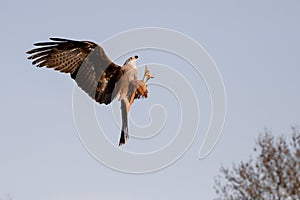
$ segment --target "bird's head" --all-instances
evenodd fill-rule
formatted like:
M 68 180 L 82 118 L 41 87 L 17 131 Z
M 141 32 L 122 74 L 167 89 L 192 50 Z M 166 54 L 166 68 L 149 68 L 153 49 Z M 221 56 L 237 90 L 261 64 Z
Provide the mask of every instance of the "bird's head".
M 136 55 L 134 56 L 133 56 L 129 58 L 125 61 L 124 66 L 126 64 L 130 64 L 134 66 L 136 65 L 136 61 L 138 58 L 138 56 Z

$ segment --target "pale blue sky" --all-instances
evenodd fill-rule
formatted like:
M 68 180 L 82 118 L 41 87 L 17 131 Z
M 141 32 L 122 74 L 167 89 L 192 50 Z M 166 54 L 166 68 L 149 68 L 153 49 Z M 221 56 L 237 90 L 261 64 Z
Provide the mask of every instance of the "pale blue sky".
M 288 133 L 291 125 L 300 124 L 299 88 L 300 62 L 299 58 L 300 46 L 300 25 L 299 1 L 218 1 L 179 1 L 124 1 L 120 2 L 108 1 L 60 1 L 55 0 L 47 2 L 38 1 L 0 2 L 1 42 L 1 96 L 0 185 L 0 198 L 10 192 L 16 199 L 29 200 L 42 199 L 46 200 L 81 199 L 95 200 L 100 199 L 114 200 L 119 198 L 132 200 L 145 199 L 212 199 L 215 195 L 213 188 L 213 181 L 222 163 L 226 166 L 230 166 L 232 162 L 247 159 L 258 135 L 265 127 L 270 128 L 276 134 Z M 56 36 L 78 39 L 88 39 L 99 43 L 114 34 L 130 29 L 152 26 L 174 29 L 190 36 L 205 48 L 218 66 L 226 87 L 228 101 L 227 118 L 223 133 L 213 152 L 205 160 L 198 160 L 197 156 L 200 145 L 203 139 L 203 134 L 199 134 L 192 146 L 181 159 L 170 167 L 155 173 L 140 175 L 123 174 L 112 170 L 100 164 L 87 153 L 80 142 L 74 126 L 71 103 L 73 84 L 69 77 L 49 70 L 38 70 L 27 61 L 24 52 L 31 48 L 33 42 L 45 40 L 49 37 Z M 173 57 L 159 53 L 151 54 L 144 51 L 139 53 L 141 63 L 160 61 L 172 65 L 178 70 L 184 69 Z M 199 82 L 199 97 L 203 97 L 203 115 L 207 113 L 208 101 L 203 83 L 197 79 L 190 78 L 195 85 Z M 158 92 L 153 87 L 150 95 L 157 97 Z M 137 140 L 129 145 L 140 145 Z M 202 121 L 207 124 L 208 115 Z M 181 73 L 189 73 L 185 68 Z M 119 65 L 125 61 L 118 60 Z M 204 130 L 208 125 L 199 128 Z

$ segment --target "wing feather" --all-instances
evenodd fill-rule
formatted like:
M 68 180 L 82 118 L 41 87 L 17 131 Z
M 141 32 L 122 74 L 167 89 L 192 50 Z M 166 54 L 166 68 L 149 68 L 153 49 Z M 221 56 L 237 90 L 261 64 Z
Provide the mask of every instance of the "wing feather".
M 50 38 L 51 42 L 43 42 L 35 43 L 34 45 L 39 47 L 26 52 L 31 55 L 27 58 L 32 60 L 32 64 L 38 67 L 43 67 L 52 68 L 63 73 L 69 73 L 72 79 L 74 79 L 79 87 L 83 89 L 87 94 L 99 103 L 109 104 L 113 100 L 112 94 L 115 87 L 115 83 L 119 80 L 122 75 L 121 68 L 110 60 L 105 53 L 102 47 L 90 41 L 78 41 L 60 38 Z

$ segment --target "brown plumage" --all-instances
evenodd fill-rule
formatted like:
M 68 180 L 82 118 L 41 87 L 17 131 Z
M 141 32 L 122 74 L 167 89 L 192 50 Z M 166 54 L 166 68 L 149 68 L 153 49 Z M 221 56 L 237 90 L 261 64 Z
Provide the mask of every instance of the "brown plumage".
M 102 47 L 90 41 L 76 41 L 67 39 L 55 38 L 50 38 L 51 42 L 42 42 L 33 44 L 38 47 L 31 50 L 26 53 L 31 55 L 27 58 L 32 60 L 32 64 L 38 67 L 47 67 L 61 72 L 70 74 L 71 78 L 74 79 L 78 86 L 97 102 L 101 104 L 109 104 L 118 95 L 120 95 L 122 116 L 122 127 L 119 145 L 127 143 L 128 138 L 128 122 L 127 118 L 130 107 L 134 100 L 139 98 L 148 96 L 147 83 L 148 79 L 153 78 L 146 66 L 145 69 L 144 80 L 137 80 L 137 72 L 135 63 L 138 56 L 133 56 L 128 59 L 122 67 L 112 62 L 105 53 Z
M 128 97 L 130 105 L 134 102 L 134 99 L 139 99 L 141 97 L 146 98 L 148 97 L 148 93 L 147 86 L 142 80 L 136 80 L 131 82 L 130 81 Z
M 91 98 L 100 103 L 109 104 L 113 98 L 112 94 L 115 87 L 115 83 L 119 80 L 122 75 L 121 67 L 112 62 L 106 55 L 102 47 L 92 42 L 86 41 L 79 41 L 57 38 L 49 38 L 53 41 L 33 44 L 39 47 L 26 52 L 32 55 L 27 58 L 33 60 L 32 63 L 38 67 L 43 67 L 52 68 L 63 73 L 69 73 L 72 79 L 74 79 L 79 87 L 83 89 Z

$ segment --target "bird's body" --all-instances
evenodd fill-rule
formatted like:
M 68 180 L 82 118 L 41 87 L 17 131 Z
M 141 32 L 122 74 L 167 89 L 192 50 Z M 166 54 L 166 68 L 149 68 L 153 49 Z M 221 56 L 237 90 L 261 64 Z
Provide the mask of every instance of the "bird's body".
M 119 99 L 125 98 L 128 91 L 129 83 L 132 81 L 137 79 L 137 74 L 136 59 L 139 57 L 137 56 L 127 59 L 130 61 L 126 61 L 122 67 L 121 69 L 122 75 L 118 82 L 117 82 L 115 91 L 116 95 L 120 95 Z
M 127 141 L 129 137 L 128 130 L 128 113 L 130 109 L 130 102 L 128 98 L 129 92 L 129 86 L 131 82 L 137 80 L 137 71 L 136 62 L 137 56 L 128 59 L 124 64 L 121 70 L 122 70 L 123 74 L 119 81 L 118 82 L 116 87 L 117 95 L 119 95 L 119 99 L 121 102 L 122 122 L 121 134 L 119 142 L 119 145 L 125 144 Z
M 49 42 L 36 43 L 34 45 L 39 47 L 26 52 L 32 55 L 27 58 L 33 60 L 32 63 L 38 67 L 43 67 L 52 68 L 63 73 L 69 73 L 76 83 L 82 89 L 92 98 L 97 102 L 101 104 L 109 104 L 114 98 L 118 97 L 121 102 L 122 118 L 122 127 L 119 145 L 125 144 L 128 138 L 128 122 L 127 118 L 130 106 L 135 98 L 146 97 L 148 92 L 146 82 L 137 79 L 137 72 L 136 61 L 139 56 L 132 56 L 126 61 L 122 67 L 111 61 L 106 55 L 102 47 L 90 41 L 79 41 L 57 38 L 49 38 L 53 41 Z

